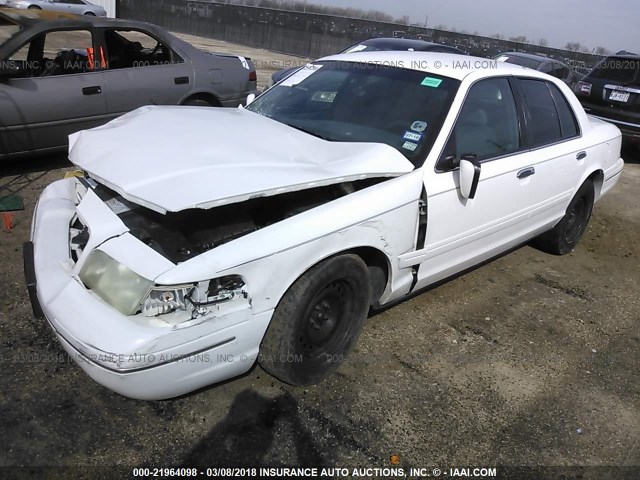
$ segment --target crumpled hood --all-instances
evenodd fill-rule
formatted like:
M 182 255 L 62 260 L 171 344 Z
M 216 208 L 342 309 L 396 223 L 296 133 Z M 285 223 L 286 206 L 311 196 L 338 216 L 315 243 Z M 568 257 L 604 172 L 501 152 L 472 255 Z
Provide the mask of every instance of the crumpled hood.
M 162 213 L 194 208 L 209 208 L 255 198 L 365 178 L 398 176 L 413 170 L 414 166 L 400 153 L 388 145 L 372 143 L 346 143 L 325 141 L 247 110 L 177 106 L 167 107 L 148 106 L 140 108 L 99 127 L 72 134 L 69 138 L 69 157 L 72 162 L 98 181 L 121 194 L 124 198 Z

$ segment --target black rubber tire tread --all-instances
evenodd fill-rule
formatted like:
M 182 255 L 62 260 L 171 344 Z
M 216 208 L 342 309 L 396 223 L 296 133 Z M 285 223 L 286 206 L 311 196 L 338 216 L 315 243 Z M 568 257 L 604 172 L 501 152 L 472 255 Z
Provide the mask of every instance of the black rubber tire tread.
M 265 371 L 284 382 L 293 385 L 306 385 L 318 383 L 340 366 L 357 341 L 363 324 L 367 317 L 371 296 L 371 291 L 367 266 L 359 256 L 352 254 L 343 254 L 326 259 L 310 269 L 294 282 L 279 302 L 261 345 L 258 363 Z M 285 361 L 293 355 L 299 356 L 304 354 L 296 343 L 306 320 L 304 316 L 310 306 L 323 289 L 336 280 L 347 280 L 351 286 L 351 304 L 350 322 L 344 326 L 350 330 L 341 341 L 340 352 L 330 352 L 323 361 L 320 354 L 311 358 L 304 356 L 302 361 Z
M 213 105 L 205 100 L 200 98 L 193 98 L 186 100 L 183 104 L 183 105 L 188 106 L 212 107 Z
M 575 248 L 587 227 L 592 213 L 595 195 L 593 182 L 589 179 L 583 183 L 574 196 L 567 209 L 564 216 L 554 228 L 542 234 L 532 242 L 533 246 L 547 253 L 558 255 L 564 255 L 571 252 Z M 573 241 L 569 242 L 566 238 L 566 232 L 568 225 L 568 220 L 571 212 L 584 196 L 587 203 L 587 209 L 582 215 L 584 223 L 577 236 Z

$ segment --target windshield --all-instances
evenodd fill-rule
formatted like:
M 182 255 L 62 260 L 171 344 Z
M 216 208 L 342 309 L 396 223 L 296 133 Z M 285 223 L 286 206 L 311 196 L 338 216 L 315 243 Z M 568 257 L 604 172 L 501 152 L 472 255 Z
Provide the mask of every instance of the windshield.
M 0 18 L 0 47 L 9 39 L 18 32 L 21 28 L 20 26 L 9 21 L 3 18 Z
M 595 78 L 628 84 L 640 82 L 640 58 L 628 57 L 608 57 L 595 67 L 589 76 Z
M 327 61 L 306 66 L 260 96 L 249 106 L 249 110 L 326 140 L 341 142 L 367 142 L 384 143 L 396 149 L 417 166 L 421 166 L 438 134 L 460 83 L 456 80 L 429 73 L 382 65 L 350 62 Z

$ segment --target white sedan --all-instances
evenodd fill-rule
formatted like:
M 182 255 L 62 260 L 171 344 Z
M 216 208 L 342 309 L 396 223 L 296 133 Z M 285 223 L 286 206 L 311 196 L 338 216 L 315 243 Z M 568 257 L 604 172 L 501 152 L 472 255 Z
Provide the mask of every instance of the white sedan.
M 105 125 L 70 136 L 70 159 L 84 174 L 55 182 L 44 190 L 35 211 L 31 241 L 25 245 L 25 269 L 34 311 L 44 314 L 66 351 L 98 382 L 126 396 L 143 399 L 167 399 L 244 373 L 257 361 L 268 372 L 287 383 L 299 385 L 318 382 L 340 365 L 354 345 L 370 308 L 388 304 L 534 239 L 539 247 L 556 255 L 572 251 L 586 228 L 594 203 L 617 183 L 623 168 L 620 131 L 613 125 L 588 117 L 569 88 L 562 81 L 524 67 L 455 55 L 413 52 L 377 52 L 327 57 L 307 66 L 254 100 L 246 109 L 143 107 Z

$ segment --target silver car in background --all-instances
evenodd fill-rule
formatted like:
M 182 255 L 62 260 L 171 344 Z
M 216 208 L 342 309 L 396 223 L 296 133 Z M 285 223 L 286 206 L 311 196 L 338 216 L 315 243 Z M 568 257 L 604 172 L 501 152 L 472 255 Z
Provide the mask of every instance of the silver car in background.
M 101 16 L 106 16 L 106 12 L 103 7 L 93 4 L 85 0 L 6 0 L 5 3 L 7 7 L 19 9 L 29 9 L 58 11 L 80 15 Z

